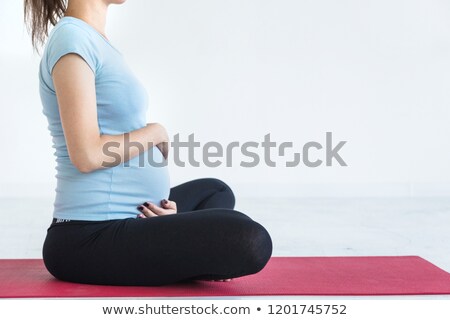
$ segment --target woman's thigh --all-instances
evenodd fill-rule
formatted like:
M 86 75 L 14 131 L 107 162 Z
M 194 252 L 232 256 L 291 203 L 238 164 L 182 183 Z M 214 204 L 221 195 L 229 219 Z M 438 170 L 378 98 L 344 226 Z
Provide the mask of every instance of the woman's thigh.
M 162 285 L 189 279 L 216 279 L 237 277 L 258 272 L 268 261 L 272 252 L 272 243 L 269 235 L 265 228 L 245 215 L 237 211 L 226 209 L 207 209 L 192 212 L 141 219 L 112 220 L 105 223 L 81 226 L 58 226 L 50 228 L 44 246 L 44 260 L 49 271 L 56 277 L 62 280 L 85 283 L 120 285 Z

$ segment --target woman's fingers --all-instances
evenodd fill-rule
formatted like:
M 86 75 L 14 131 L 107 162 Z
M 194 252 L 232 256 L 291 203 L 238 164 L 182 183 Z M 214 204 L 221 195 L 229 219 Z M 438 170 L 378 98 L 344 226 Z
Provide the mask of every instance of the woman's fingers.
M 177 209 L 176 203 L 173 201 L 168 200 L 164 199 L 161 202 L 161 206 L 166 209 L 172 209 L 176 211 Z
M 139 218 L 153 217 L 165 215 L 173 214 L 177 213 L 176 208 L 176 204 L 175 202 L 166 200 L 166 202 L 161 201 L 161 206 L 163 207 L 160 207 L 150 202 L 146 202 L 136 208 L 141 212 L 141 214 L 137 216 L 141 217 Z
M 149 210 L 155 214 L 158 215 L 162 215 L 166 214 L 165 210 L 164 209 L 159 207 L 154 204 L 149 202 L 146 202 L 142 205 L 144 206 Z
M 145 215 L 145 217 L 157 217 L 158 215 L 156 214 L 151 210 L 143 205 L 138 206 L 137 208 L 141 213 Z

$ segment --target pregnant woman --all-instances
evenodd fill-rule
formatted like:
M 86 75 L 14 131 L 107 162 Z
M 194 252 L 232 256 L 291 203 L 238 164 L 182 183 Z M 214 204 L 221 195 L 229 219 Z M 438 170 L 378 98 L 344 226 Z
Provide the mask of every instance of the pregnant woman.
M 40 93 L 44 113 L 47 118 L 55 150 L 57 183 L 53 216 L 43 247 L 44 265 L 54 277 L 65 281 L 94 284 L 155 286 L 190 280 L 211 280 L 222 281 L 259 272 L 267 263 L 272 253 L 272 241 L 266 229 L 243 213 L 233 210 L 235 201 L 231 189 L 221 180 L 209 178 L 195 180 L 170 188 L 167 166 L 156 165 L 168 160 L 168 135 L 163 126 L 157 123 L 146 123 L 147 93 L 125 62 L 123 57 L 105 35 L 107 9 L 110 4 L 121 4 L 126 0 L 25 0 L 25 19 L 30 29 L 35 48 L 45 43 L 39 70 Z M 55 25 L 49 34 L 49 24 Z

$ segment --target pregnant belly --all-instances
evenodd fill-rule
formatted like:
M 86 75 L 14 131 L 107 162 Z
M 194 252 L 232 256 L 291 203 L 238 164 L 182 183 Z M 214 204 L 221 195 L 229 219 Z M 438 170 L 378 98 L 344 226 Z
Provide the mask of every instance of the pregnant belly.
M 164 159 L 158 148 L 154 147 L 148 151 L 132 159 L 128 162 L 112 168 L 100 169 L 88 174 L 79 173 L 70 162 L 60 163 L 57 169 L 57 184 L 54 216 L 60 218 L 87 220 L 103 220 L 119 218 L 134 217 L 140 212 L 135 207 L 147 201 L 160 205 L 160 200 L 169 198 L 170 188 L 170 180 L 167 166 L 162 164 Z
M 148 201 L 160 205 L 160 201 L 169 197 L 170 189 L 170 180 L 167 166 L 163 164 L 164 159 L 161 153 L 157 147 L 154 147 L 147 152 L 141 154 L 128 162 L 114 168 L 111 186 L 111 208 L 116 211 L 132 212 L 138 214 L 136 207 L 144 202 Z

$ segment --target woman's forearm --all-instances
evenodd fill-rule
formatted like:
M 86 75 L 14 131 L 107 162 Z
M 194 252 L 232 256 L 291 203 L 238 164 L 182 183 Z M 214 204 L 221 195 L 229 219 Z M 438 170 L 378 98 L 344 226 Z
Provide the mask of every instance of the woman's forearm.
M 90 143 L 82 154 L 78 154 L 79 161 L 75 165 L 81 172 L 86 173 L 96 170 L 116 166 L 137 156 L 141 153 L 146 152 L 150 147 L 155 146 L 163 142 L 168 142 L 167 132 L 163 126 L 157 123 L 152 123 L 140 129 L 119 135 L 101 135 L 96 139 Z

